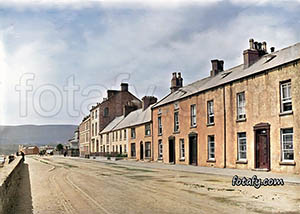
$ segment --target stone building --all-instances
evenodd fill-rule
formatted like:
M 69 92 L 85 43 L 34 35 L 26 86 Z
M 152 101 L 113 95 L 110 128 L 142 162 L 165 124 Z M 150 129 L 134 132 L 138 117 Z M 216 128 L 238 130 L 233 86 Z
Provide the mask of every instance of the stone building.
M 213 167 L 223 167 L 272 171 L 279 172 L 300 173 L 300 63 L 300 43 L 277 51 L 272 48 L 269 54 L 265 42 L 259 43 L 250 38 L 249 48 L 243 52 L 244 63 L 224 71 L 224 62 L 220 60 L 211 60 L 212 68 L 208 77 L 184 86 L 181 74 L 173 73 L 171 84 L 171 92 L 152 107 L 154 153 L 153 160 L 167 163 L 186 164 Z
M 91 123 L 90 116 L 85 116 L 79 126 L 79 145 L 80 157 L 88 157 L 90 154 L 90 131 Z
M 23 152 L 25 155 L 35 155 L 39 154 L 39 148 L 37 146 L 31 145 L 29 146 L 19 145 L 19 153 Z
M 146 96 L 142 98 L 142 108 L 135 110 L 131 107 L 129 111 L 128 108 L 124 107 L 124 113 L 121 117 L 116 117 L 112 122 L 108 124 L 100 134 L 100 148 L 101 152 L 108 152 L 113 155 L 120 154 L 127 154 L 129 158 L 133 158 L 138 160 L 142 159 L 146 159 L 151 160 L 152 140 L 151 105 L 157 102 L 157 98 L 150 96 Z

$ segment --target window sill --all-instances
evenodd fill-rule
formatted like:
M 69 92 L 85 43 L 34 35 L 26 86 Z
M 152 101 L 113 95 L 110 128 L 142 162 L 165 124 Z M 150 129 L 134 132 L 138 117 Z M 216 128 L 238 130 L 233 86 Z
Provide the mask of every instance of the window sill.
M 179 131 L 174 131 L 173 134 L 179 134 L 181 132 Z
M 245 118 L 241 119 L 237 119 L 236 122 L 246 122 L 248 120 Z
M 294 161 L 289 161 L 291 162 L 286 161 L 282 161 L 278 164 L 281 165 L 294 166 L 296 165 L 296 162 Z
M 214 124 L 216 123 L 212 123 L 210 124 L 206 124 L 207 127 L 212 126 L 216 125 Z
M 158 136 L 162 136 L 162 134 L 158 134 Z
M 284 112 L 282 112 L 278 115 L 280 116 L 293 115 L 293 111 L 288 111 Z
M 211 163 L 215 163 L 217 161 L 214 159 L 209 159 L 205 162 Z
M 197 125 L 193 126 L 190 126 L 191 130 L 193 128 L 197 128 Z
M 248 161 L 246 160 L 238 160 L 237 159 L 236 164 L 248 164 Z
M 179 159 L 180 162 L 184 162 L 185 160 L 185 158 L 183 158 Z
M 151 135 L 145 135 L 145 137 L 151 137 Z

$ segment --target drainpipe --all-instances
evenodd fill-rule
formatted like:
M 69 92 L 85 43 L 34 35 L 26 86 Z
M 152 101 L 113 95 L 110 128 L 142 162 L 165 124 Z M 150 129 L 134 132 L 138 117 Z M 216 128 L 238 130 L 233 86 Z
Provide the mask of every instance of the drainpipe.
M 226 168 L 226 111 L 225 96 L 225 84 L 223 87 L 223 101 L 224 117 L 224 168 Z
M 151 129 L 152 133 L 151 131 L 152 137 L 151 136 L 152 140 L 151 147 L 152 147 L 151 156 L 152 161 L 154 161 L 154 136 L 153 121 L 153 110 L 151 107 L 151 123 L 152 131 Z

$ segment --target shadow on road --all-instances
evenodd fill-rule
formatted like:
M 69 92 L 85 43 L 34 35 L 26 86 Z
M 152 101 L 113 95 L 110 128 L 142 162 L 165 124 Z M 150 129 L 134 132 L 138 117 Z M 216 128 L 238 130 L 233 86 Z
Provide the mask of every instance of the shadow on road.
M 31 192 L 31 188 L 29 172 L 29 168 L 27 163 L 24 163 L 20 171 L 20 185 L 18 189 L 15 207 L 14 206 L 13 213 L 16 214 L 32 214 L 33 212 L 32 199 Z

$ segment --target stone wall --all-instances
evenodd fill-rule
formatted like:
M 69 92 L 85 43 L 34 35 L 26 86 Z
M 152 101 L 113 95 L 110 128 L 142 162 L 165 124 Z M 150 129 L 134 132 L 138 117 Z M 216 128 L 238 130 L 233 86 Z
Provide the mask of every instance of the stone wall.
M 20 183 L 21 176 L 20 172 L 23 165 L 23 161 L 22 161 L 21 157 L 17 157 L 14 161 L 9 164 L 6 164 L 4 167 L 0 169 L 0 214 L 5 214 L 10 213 L 11 208 L 12 210 L 13 203 L 15 200 L 17 195 L 17 191 Z

